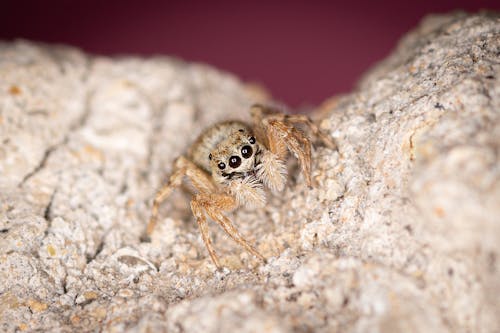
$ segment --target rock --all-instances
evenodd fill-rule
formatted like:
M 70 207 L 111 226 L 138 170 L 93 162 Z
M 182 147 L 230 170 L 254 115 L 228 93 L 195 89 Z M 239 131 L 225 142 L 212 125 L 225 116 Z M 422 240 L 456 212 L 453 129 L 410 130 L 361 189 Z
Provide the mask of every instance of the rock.
M 270 194 L 267 206 L 261 209 L 239 209 L 230 216 L 240 230 L 269 260 L 263 265 L 228 238 L 214 224 L 209 227 L 225 270 L 218 273 L 211 261 L 189 209 L 189 191 L 177 191 L 161 206 L 159 223 L 150 240 L 143 238 L 154 194 L 170 172 L 172 163 L 207 125 L 229 117 L 246 120 L 249 104 L 267 101 L 267 96 L 260 90 L 212 68 L 164 57 L 146 59 L 94 57 L 67 47 L 42 45 L 24 41 L 0 44 L 0 276 L 0 325 L 2 331 L 137 331 L 346 332 L 465 332 L 469 331 L 496 332 L 500 330 L 500 272 L 498 261 L 500 253 L 500 81 L 500 18 L 496 13 L 456 14 L 428 17 L 401 41 L 394 53 L 367 74 L 353 93 L 327 101 L 314 114 L 323 129 L 337 141 L 339 152 L 319 146 L 314 151 L 313 178 L 320 186 L 309 190 L 292 165 L 286 190 L 279 196 Z

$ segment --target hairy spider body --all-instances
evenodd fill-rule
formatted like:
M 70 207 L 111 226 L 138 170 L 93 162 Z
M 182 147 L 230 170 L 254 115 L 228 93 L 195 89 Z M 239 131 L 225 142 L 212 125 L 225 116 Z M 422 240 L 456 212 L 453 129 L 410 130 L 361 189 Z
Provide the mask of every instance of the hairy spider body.
M 336 147 L 330 137 L 320 132 L 316 125 L 307 117 L 302 115 L 286 115 L 274 109 L 260 105 L 255 105 L 250 108 L 254 123 L 253 127 L 240 121 L 228 121 L 215 124 L 201 134 L 188 151 L 186 157 L 182 156 L 175 161 L 173 171 L 168 183 L 159 191 L 154 199 L 151 218 L 147 230 L 149 234 L 154 230 L 157 218 L 159 204 L 169 196 L 173 189 L 180 186 L 185 176 L 189 179 L 197 191 L 191 202 L 191 208 L 199 226 L 204 241 L 211 257 L 217 268 L 221 267 L 212 245 L 207 226 L 207 216 L 220 225 L 226 233 L 249 252 L 265 262 L 264 257 L 241 236 L 230 220 L 223 213 L 241 206 L 260 207 L 266 205 L 265 186 L 274 192 L 282 191 L 285 187 L 287 171 L 284 160 L 289 149 L 298 159 L 307 184 L 313 186 L 310 175 L 311 153 L 311 144 L 307 136 L 295 127 L 296 124 L 304 124 L 331 148 Z
M 226 121 L 214 125 L 206 130 L 196 141 L 188 152 L 188 157 L 196 164 L 214 177 L 214 180 L 220 183 L 226 183 L 231 180 L 239 178 L 244 178 L 255 174 L 254 170 L 257 165 L 256 157 L 262 152 L 249 126 L 243 122 L 237 121 Z M 237 157 L 234 163 L 242 163 L 237 166 L 231 167 L 228 160 L 231 157 Z M 244 158 L 242 155 L 241 149 L 248 146 L 250 154 L 246 153 Z M 218 165 L 223 163 L 230 168 L 219 169 Z

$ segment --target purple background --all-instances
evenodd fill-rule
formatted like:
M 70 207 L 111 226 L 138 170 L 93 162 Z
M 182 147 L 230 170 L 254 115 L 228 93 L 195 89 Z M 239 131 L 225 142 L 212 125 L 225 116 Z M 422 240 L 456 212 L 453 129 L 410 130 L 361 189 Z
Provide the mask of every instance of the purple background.
M 316 104 L 333 95 L 351 90 L 360 75 L 374 63 L 388 54 L 402 35 L 417 24 L 426 13 L 445 12 L 457 9 L 476 11 L 480 9 L 499 9 L 499 1 L 450 0 L 418 1 L 391 0 L 383 3 L 376 1 L 289 1 L 276 2 L 198 1 L 74 1 L 68 0 L 22 1 L 0 0 L 0 39 L 8 40 L 18 38 L 75 45 L 89 52 L 101 54 L 138 54 L 142 55 L 163 54 L 176 55 L 187 60 L 204 62 L 234 73 L 243 79 L 262 83 L 277 98 L 292 106 Z

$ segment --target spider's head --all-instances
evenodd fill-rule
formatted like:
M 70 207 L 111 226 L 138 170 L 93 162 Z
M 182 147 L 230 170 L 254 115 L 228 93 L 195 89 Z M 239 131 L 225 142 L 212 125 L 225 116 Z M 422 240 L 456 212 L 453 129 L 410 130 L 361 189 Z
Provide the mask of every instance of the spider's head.
M 255 156 L 259 149 L 258 143 L 250 130 L 246 128 L 239 128 L 228 133 L 228 137 L 221 141 L 209 155 L 210 165 L 213 177 L 217 182 L 222 183 L 229 180 L 239 178 L 243 178 L 254 174 L 255 164 Z

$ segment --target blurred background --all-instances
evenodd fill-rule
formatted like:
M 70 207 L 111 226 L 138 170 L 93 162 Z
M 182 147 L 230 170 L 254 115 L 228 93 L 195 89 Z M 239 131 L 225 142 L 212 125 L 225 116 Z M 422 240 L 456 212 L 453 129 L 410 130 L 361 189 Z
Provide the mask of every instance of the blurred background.
M 499 10 L 500 0 L 430 0 L 412 1 L 392 0 L 383 2 L 375 1 L 264 1 L 242 2 L 225 0 L 217 1 L 140 1 L 90 0 L 84 1 L 68 0 L 24 1 L 0 0 L 0 40 L 11 40 L 20 38 L 51 43 L 63 43 L 79 47 L 88 52 L 105 55 L 132 54 L 145 56 L 161 54 L 174 55 L 189 61 L 203 62 L 233 73 L 245 80 L 262 84 L 277 99 L 293 107 L 315 105 L 334 95 L 350 91 L 363 72 L 390 52 L 402 35 L 417 24 L 428 13 L 443 13 L 458 9 L 475 12 L 481 9 Z

